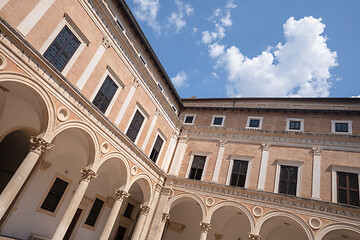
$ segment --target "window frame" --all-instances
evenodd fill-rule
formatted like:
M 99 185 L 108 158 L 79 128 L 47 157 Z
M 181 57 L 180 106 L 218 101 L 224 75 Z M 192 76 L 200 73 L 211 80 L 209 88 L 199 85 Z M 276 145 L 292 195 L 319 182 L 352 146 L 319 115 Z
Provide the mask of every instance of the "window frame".
M 184 115 L 183 124 L 186 125 L 194 125 L 195 119 L 197 114 L 186 114 Z M 193 121 L 190 123 L 186 123 L 185 121 L 187 117 L 193 117 Z
M 85 46 L 89 46 L 90 42 L 85 35 L 70 17 L 66 12 L 64 16 L 60 22 L 40 48 L 39 52 L 43 55 L 53 42 L 55 39 L 65 26 L 67 26 L 72 33 L 80 41 L 80 45 L 71 57 L 61 72 L 64 76 L 66 76 L 80 55 L 83 50 L 84 50 Z
M 39 212 L 55 217 L 61 206 L 70 188 L 71 188 L 72 180 L 58 173 L 55 173 L 55 174 L 49 185 L 44 194 L 36 210 Z M 57 178 L 67 182 L 68 184 L 58 203 L 54 212 L 52 212 L 42 208 L 41 207 L 48 194 L 54 183 Z
M 98 225 L 103 213 L 105 208 L 107 204 L 107 198 L 104 197 L 96 193 L 93 199 L 89 205 L 85 215 L 84 216 L 83 220 L 82 227 L 95 231 Z M 97 199 L 99 199 L 104 202 L 104 203 L 99 213 L 95 223 L 94 226 L 93 226 L 86 224 L 86 221 L 89 215 L 94 203 L 97 197 Z
M 124 132 L 126 136 L 126 134 L 136 113 L 137 110 L 143 115 L 144 119 L 142 125 L 139 130 L 135 140 L 134 142 L 135 146 L 138 142 L 143 130 L 150 115 L 149 115 L 141 105 L 138 101 L 135 105 L 135 108 L 132 114 L 129 122 L 128 123 L 126 128 Z
M 252 116 L 248 116 L 246 125 L 246 129 L 262 129 L 263 121 L 264 117 Z M 252 127 L 248 126 L 250 125 L 250 120 L 260 120 L 259 125 L 259 127 Z
M 292 118 L 286 118 L 286 131 L 297 132 L 304 132 L 304 119 Z M 296 130 L 298 129 L 290 129 L 290 121 L 299 121 L 300 123 L 300 129 Z
M 248 163 L 247 171 L 246 174 L 246 178 L 245 183 L 243 188 L 248 188 L 250 180 L 250 176 L 252 165 L 252 161 L 253 157 L 240 155 L 231 155 L 230 157 L 230 161 L 229 165 L 228 170 L 226 181 L 226 185 L 232 186 L 230 183 L 232 172 L 234 161 L 234 160 L 247 161 Z
M 107 66 L 107 67 L 105 71 L 98 84 L 94 90 L 89 100 L 90 100 L 92 103 L 98 93 L 102 85 L 105 81 L 108 75 L 110 77 L 112 81 L 116 84 L 118 88 L 115 93 L 106 110 L 104 114 L 106 116 L 108 116 L 118 97 L 121 91 L 124 87 L 125 85 L 110 66 Z M 95 106 L 99 111 L 101 110 L 99 109 Z
M 225 115 L 213 115 L 211 123 L 211 125 L 209 126 L 222 127 L 224 126 L 224 124 L 226 117 Z M 220 125 L 214 125 L 214 122 L 215 118 L 222 118 L 222 124 Z
M 149 156 L 149 157 L 152 162 L 152 159 L 150 157 L 151 154 L 156 142 L 157 138 L 160 137 L 163 141 L 163 143 L 161 147 L 159 152 L 158 157 L 155 162 L 152 163 L 157 164 L 163 151 L 165 145 L 167 141 L 167 138 L 166 138 L 164 133 L 159 129 L 158 129 L 154 140 L 150 151 Z
M 358 175 L 359 191 L 359 200 L 360 198 L 360 167 L 343 166 L 337 165 L 331 165 L 331 173 L 332 191 L 332 202 L 334 203 L 338 203 L 338 196 L 337 177 L 337 172 L 343 172 L 356 174 Z
M 206 172 L 208 165 L 209 161 L 209 157 L 211 153 L 212 152 L 207 152 L 193 151 L 192 153 L 191 151 L 191 156 L 189 162 L 187 170 L 185 177 L 189 179 L 189 175 L 191 170 L 191 168 L 193 161 L 195 155 L 200 156 L 205 156 L 205 163 L 202 176 L 201 177 L 200 181 L 204 181 L 204 178 L 206 174 Z M 197 179 L 193 179 L 191 180 L 195 180 Z
M 294 196 L 299 197 L 301 196 L 301 186 L 302 172 L 302 168 L 303 162 L 301 161 L 289 160 L 285 160 L 277 159 L 276 162 L 275 185 L 274 183 L 274 193 L 279 193 L 279 186 L 280 176 L 281 166 L 283 165 L 295 167 L 298 167 L 297 176 L 296 195 Z M 291 195 L 290 195 L 288 196 L 293 196 Z
M 331 120 L 331 133 L 336 134 L 352 134 L 352 121 L 350 120 Z M 348 132 L 336 132 L 336 123 L 347 123 L 348 125 Z

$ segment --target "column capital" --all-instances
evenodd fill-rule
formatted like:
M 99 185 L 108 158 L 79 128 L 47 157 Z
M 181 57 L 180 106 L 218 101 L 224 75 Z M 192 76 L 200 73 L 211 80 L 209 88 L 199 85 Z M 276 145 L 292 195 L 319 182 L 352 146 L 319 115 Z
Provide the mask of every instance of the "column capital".
M 133 80 L 133 85 L 135 88 L 139 87 L 140 83 L 139 79 L 135 77 Z
M 260 240 L 261 238 L 261 236 L 260 235 L 252 234 L 250 233 L 248 237 L 249 239 L 250 240 Z
M 211 224 L 209 223 L 204 222 L 200 222 L 201 232 L 206 233 L 208 233 L 209 230 L 211 230 Z
M 155 116 L 157 116 L 157 118 L 160 114 L 160 109 L 157 108 L 155 112 Z
M 309 152 L 314 156 L 321 156 L 321 153 L 322 149 L 317 147 L 315 147 Z
M 228 142 L 224 140 L 220 140 L 219 143 L 220 148 L 221 147 L 225 147 L 227 143 Z
M 164 188 L 163 186 L 162 191 L 162 195 L 168 196 L 172 196 L 173 194 L 173 190 L 170 188 Z
M 81 171 L 82 176 L 82 180 L 88 182 L 88 183 L 93 179 L 95 179 L 98 175 L 98 173 L 95 173 L 93 170 L 85 168 L 82 168 Z
M 155 186 L 155 191 L 160 193 L 162 189 L 162 185 L 158 183 L 156 183 Z
M 31 136 L 30 139 L 30 143 L 31 147 L 30 151 L 39 154 L 37 155 L 41 155 L 45 150 L 51 149 L 54 145 L 45 141 L 44 139 L 36 137 L 37 136 Z
M 263 150 L 261 151 L 269 151 L 270 145 L 271 144 L 265 144 L 265 143 L 261 145 L 260 148 L 261 149 Z
M 116 200 L 121 201 L 122 201 L 129 197 L 130 195 L 129 193 L 123 190 L 117 189 L 115 191 L 116 196 Z
M 170 218 L 170 214 L 168 213 L 164 213 L 163 212 L 161 221 L 166 223 Z
M 110 48 L 111 44 L 110 40 L 106 37 L 103 37 L 102 42 L 102 44 L 106 50 L 107 49 Z
M 146 215 L 144 216 L 148 215 L 150 208 L 150 207 L 146 205 L 140 204 L 140 215 Z

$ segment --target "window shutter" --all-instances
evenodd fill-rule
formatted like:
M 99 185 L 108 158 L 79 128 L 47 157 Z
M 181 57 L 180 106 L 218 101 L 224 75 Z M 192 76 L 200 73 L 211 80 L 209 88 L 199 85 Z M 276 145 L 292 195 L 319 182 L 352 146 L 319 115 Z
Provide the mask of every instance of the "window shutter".
M 89 213 L 85 223 L 86 224 L 94 227 L 96 223 L 97 219 L 98 218 L 104 203 L 105 202 L 101 200 L 97 198 L 96 198 Z
M 55 212 L 56 209 L 69 183 L 59 178 L 56 178 L 52 186 L 42 204 L 40 208 L 44 209 L 51 212 Z
M 140 129 L 145 118 L 144 117 L 141 113 L 137 110 L 129 127 L 127 131 L 126 136 L 127 136 L 134 142 Z

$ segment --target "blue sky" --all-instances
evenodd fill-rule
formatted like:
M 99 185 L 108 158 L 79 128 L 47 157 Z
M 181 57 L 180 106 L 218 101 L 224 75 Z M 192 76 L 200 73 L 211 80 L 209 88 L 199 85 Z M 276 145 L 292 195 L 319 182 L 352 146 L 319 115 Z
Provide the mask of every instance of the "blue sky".
M 126 0 L 135 15 L 141 27 L 180 95 L 184 98 L 195 96 L 200 97 L 268 96 L 306 96 L 341 97 L 360 96 L 360 0 L 205 0 Z

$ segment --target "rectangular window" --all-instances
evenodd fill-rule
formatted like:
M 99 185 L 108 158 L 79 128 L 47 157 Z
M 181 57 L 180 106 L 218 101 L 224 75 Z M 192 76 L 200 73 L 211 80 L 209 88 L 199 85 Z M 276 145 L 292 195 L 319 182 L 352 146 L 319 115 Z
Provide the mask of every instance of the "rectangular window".
M 232 186 L 243 187 L 245 186 L 246 178 L 248 167 L 248 161 L 234 160 L 233 165 L 230 181 L 230 185 Z
M 350 205 L 359 206 L 359 189 L 358 174 L 354 173 L 342 172 L 337 172 L 337 180 L 338 198 L 338 202 L 341 203 Z
M 158 157 L 162 146 L 164 141 L 163 140 L 160 136 L 157 136 L 157 138 L 154 145 L 149 158 L 155 163 L 156 163 Z
M 247 121 L 246 128 L 253 129 L 262 129 L 262 127 L 263 117 L 248 117 Z
M 195 115 L 185 115 L 184 122 L 184 124 L 191 125 L 195 124 L 194 123 L 195 117 Z
M 196 155 L 193 158 L 193 159 L 190 171 L 189 176 L 190 179 L 201 180 L 201 179 L 205 164 L 206 156 L 202 156 Z
M 133 211 L 134 207 L 135 206 L 130 203 L 128 203 L 124 213 L 124 217 L 128 218 L 129 220 L 131 217 L 131 215 Z
M 291 118 L 287 118 L 286 121 L 286 130 L 289 131 L 298 131 L 303 132 L 304 130 L 304 119 L 297 119 Z
M 213 116 L 211 126 L 223 126 L 224 124 L 224 122 L 225 116 Z
M 281 165 L 279 183 L 279 188 L 278 192 L 284 194 L 292 195 L 296 196 L 297 194 L 297 185 L 298 171 L 298 167 L 291 166 Z
M 352 134 L 352 121 L 342 120 L 332 120 L 331 123 L 332 133 L 345 134 Z
M 44 57 L 56 68 L 60 71 L 62 71 L 80 45 L 80 42 L 67 26 L 65 25 L 63 29 L 60 32 L 55 39 L 47 49 L 44 54 Z
M 335 123 L 335 132 L 343 132 L 347 133 L 348 131 L 348 123 Z
M 255 128 L 259 128 L 260 124 L 260 120 L 258 119 L 250 119 L 249 126 L 250 127 Z
M 54 182 L 48 193 L 43 202 L 40 208 L 51 212 L 55 212 L 56 209 L 67 187 L 69 183 L 57 177 Z
M 126 135 L 127 136 L 134 142 L 135 142 L 136 138 L 143 123 L 145 118 L 144 117 L 140 112 L 141 111 L 137 110 L 128 129 Z
M 98 92 L 93 101 L 93 104 L 103 113 L 105 113 L 108 107 L 118 88 L 118 87 L 112 79 L 108 76 L 107 76 L 104 82 L 100 88 Z
M 301 122 L 299 121 L 290 121 L 289 124 L 289 129 L 292 130 L 300 130 Z
M 101 200 L 97 198 L 95 198 L 95 200 L 90 211 L 86 220 L 85 223 L 87 225 L 94 227 L 99 216 L 101 211 L 104 204 L 104 201 Z

